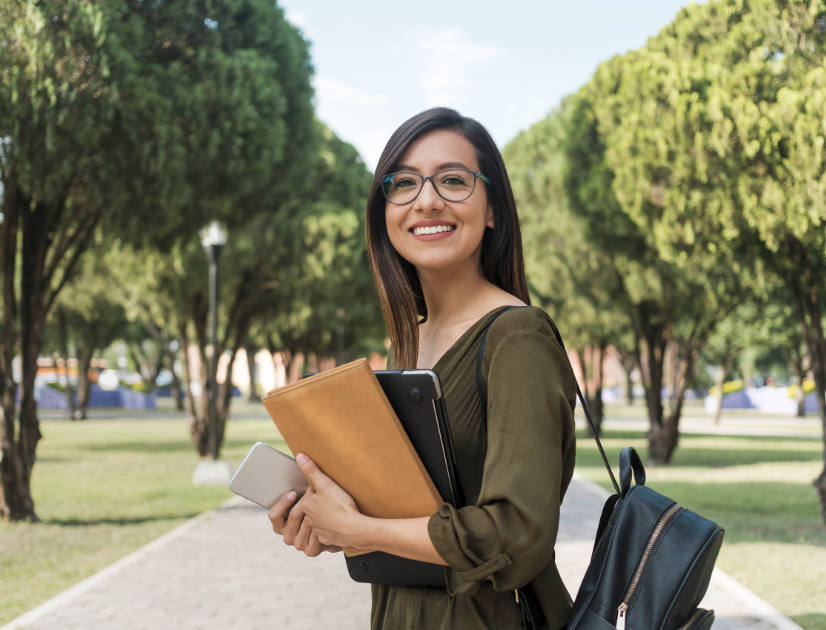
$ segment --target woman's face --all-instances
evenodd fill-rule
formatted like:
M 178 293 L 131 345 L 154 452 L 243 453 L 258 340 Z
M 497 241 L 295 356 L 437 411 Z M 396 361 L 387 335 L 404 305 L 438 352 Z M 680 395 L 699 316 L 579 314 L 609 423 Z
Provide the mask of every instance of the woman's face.
M 420 271 L 441 271 L 471 265 L 478 270 L 482 238 L 486 227 L 494 228 L 492 207 L 488 203 L 486 184 L 477 178 L 473 192 L 467 199 L 458 202 L 445 200 L 436 191 L 431 181 L 427 180 L 416 199 L 403 205 L 386 202 L 385 213 L 386 227 L 391 243 L 397 252 Z M 474 146 L 460 134 L 449 130 L 438 130 L 426 134 L 415 140 L 402 156 L 395 171 L 406 171 L 428 176 L 445 169 L 462 169 L 480 171 Z

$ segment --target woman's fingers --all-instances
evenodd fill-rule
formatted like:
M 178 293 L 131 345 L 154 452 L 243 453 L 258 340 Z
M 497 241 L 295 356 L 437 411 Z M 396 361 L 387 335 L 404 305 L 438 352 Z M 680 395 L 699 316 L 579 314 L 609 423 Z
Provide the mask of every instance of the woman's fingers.
M 312 534 L 312 528 L 309 523 L 309 519 L 305 517 L 301 521 L 297 532 L 291 543 L 297 550 L 304 551 L 308 548 Z
M 268 512 L 268 516 L 272 524 L 273 530 L 277 533 L 281 534 L 283 529 L 286 524 L 286 513 L 296 500 L 297 495 L 294 491 L 290 491 L 277 500 L 270 508 Z
M 307 556 L 311 557 L 315 557 L 319 555 L 324 550 L 324 546 L 320 542 L 316 534 L 311 532 L 308 543 L 303 551 Z
M 293 506 L 286 518 L 284 526 L 281 532 L 285 543 L 289 545 L 295 545 L 295 540 L 300 530 L 305 514 L 302 505 L 302 501 L 299 502 Z

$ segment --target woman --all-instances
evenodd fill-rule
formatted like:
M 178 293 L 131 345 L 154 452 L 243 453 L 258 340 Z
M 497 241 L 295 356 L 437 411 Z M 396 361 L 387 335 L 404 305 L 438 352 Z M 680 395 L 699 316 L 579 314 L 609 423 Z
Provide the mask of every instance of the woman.
M 548 316 L 529 304 L 515 204 L 501 155 L 486 130 L 477 122 L 446 108 L 435 108 L 408 119 L 390 138 L 377 166 L 367 205 L 367 235 L 371 264 L 392 345 L 390 368 L 432 368 L 440 377 L 451 429 L 459 481 L 469 505 L 460 509 L 444 503 L 433 516 L 414 519 L 375 519 L 360 514 L 350 496 L 300 453 L 296 460 L 314 487 L 285 515 L 296 496 L 286 494 L 269 512 L 274 529 L 287 542 L 311 556 L 345 547 L 376 550 L 446 566 L 447 589 L 373 586 L 372 628 L 519 629 L 522 620 L 513 590 L 529 583 L 539 602 L 550 629 L 564 628 L 571 601 L 555 567 L 553 548 L 559 520 L 559 508 L 574 467 L 574 377 Z M 475 375 L 482 336 L 490 323 L 482 365 L 488 405 L 483 409 Z

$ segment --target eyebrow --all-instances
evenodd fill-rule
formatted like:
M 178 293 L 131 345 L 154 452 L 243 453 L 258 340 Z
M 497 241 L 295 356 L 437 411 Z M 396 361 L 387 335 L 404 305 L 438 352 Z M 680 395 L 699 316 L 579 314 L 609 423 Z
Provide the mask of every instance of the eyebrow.
M 442 164 L 437 167 L 435 172 L 447 169 L 454 168 L 459 168 L 463 169 L 472 170 L 468 165 L 462 162 L 447 162 Z M 396 170 L 401 171 L 410 171 L 418 173 L 421 172 L 419 169 L 413 166 L 401 164 L 396 167 Z

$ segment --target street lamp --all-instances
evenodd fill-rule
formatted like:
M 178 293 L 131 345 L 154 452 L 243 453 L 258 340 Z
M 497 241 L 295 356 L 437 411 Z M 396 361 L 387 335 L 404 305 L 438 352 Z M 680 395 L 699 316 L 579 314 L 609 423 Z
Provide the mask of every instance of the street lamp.
M 217 342 L 218 260 L 222 249 L 226 242 L 226 232 L 218 221 L 212 221 L 200 231 L 201 242 L 209 260 L 209 304 L 211 353 L 207 386 L 209 433 L 209 452 L 212 460 L 218 460 L 217 419 L 217 363 L 218 359 Z
M 226 485 L 232 473 L 230 463 L 218 461 L 218 424 L 217 401 L 218 396 L 217 379 L 218 350 L 217 331 L 218 267 L 218 260 L 222 249 L 226 242 L 226 233 L 220 222 L 212 221 L 200 231 L 201 242 L 209 260 L 209 305 L 211 354 L 208 369 L 207 386 L 208 440 L 209 460 L 202 460 L 198 465 L 193 475 L 193 482 L 197 485 Z

